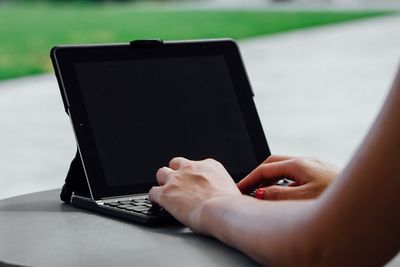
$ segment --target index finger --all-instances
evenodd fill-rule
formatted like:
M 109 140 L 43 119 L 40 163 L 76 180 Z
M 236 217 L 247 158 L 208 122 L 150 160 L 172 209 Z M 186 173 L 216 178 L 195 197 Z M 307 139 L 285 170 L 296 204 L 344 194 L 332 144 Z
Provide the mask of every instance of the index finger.
M 174 170 L 180 169 L 181 167 L 189 162 L 189 160 L 185 158 L 181 157 L 176 157 L 172 159 L 171 159 L 169 163 L 169 167 Z
M 280 155 L 271 155 L 265 160 L 264 160 L 262 164 L 276 162 L 288 160 L 298 158 L 294 156 Z
M 271 184 L 285 177 L 293 177 L 294 172 L 293 167 L 293 160 L 285 160 L 281 161 L 263 164 L 259 166 L 255 169 L 238 183 L 237 185 L 239 189 L 242 193 L 249 193 L 258 186 L 262 184 Z

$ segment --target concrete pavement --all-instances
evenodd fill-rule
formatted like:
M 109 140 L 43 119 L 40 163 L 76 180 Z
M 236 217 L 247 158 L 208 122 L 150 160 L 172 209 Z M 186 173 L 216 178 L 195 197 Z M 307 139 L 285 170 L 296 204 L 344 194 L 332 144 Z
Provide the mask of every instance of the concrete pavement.
M 313 155 L 344 165 L 348 160 L 368 129 L 379 109 L 390 86 L 400 60 L 400 35 L 395 34 L 400 24 L 400 16 L 389 16 L 385 17 L 327 26 L 270 37 L 265 37 L 242 42 L 241 46 L 249 75 L 256 93 L 256 102 L 269 142 L 274 153 Z
M 359 144 L 377 113 L 389 88 L 400 59 L 400 35 L 396 34 L 400 26 L 400 16 L 387 16 L 286 33 L 273 36 L 255 38 L 240 42 L 243 57 L 256 95 L 255 99 L 264 128 L 273 153 L 317 156 L 344 165 Z M 73 134 L 68 119 L 64 113 L 55 77 L 51 74 L 8 81 L 0 83 L 0 180 L 0 198 L 41 190 L 60 187 L 75 149 Z
M 0 198 L 51 188 L 59 187 L 68 168 L 68 162 L 74 153 L 75 145 L 72 129 L 69 124 L 68 118 L 63 112 L 63 107 L 55 77 L 51 74 L 13 80 L 0 83 L 0 123 L 1 127 L 0 136 Z

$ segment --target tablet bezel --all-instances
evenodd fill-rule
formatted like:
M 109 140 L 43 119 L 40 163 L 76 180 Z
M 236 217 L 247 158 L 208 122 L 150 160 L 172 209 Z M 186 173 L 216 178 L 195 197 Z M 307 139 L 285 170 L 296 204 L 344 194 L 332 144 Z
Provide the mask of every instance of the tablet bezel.
M 76 63 L 95 62 L 142 59 L 224 55 L 232 81 L 257 160 L 259 164 L 271 154 L 259 118 L 253 99 L 253 93 L 241 57 L 237 44 L 232 39 L 217 39 L 215 40 L 183 41 L 157 42 L 141 43 L 140 47 L 127 44 L 56 46 L 51 51 L 51 56 L 58 81 L 65 108 L 70 117 L 91 193 L 94 200 L 99 200 L 104 198 L 141 193 L 147 192 L 156 182 L 115 187 L 108 187 L 104 174 L 90 123 L 74 66 Z M 236 182 L 248 173 L 230 173 Z

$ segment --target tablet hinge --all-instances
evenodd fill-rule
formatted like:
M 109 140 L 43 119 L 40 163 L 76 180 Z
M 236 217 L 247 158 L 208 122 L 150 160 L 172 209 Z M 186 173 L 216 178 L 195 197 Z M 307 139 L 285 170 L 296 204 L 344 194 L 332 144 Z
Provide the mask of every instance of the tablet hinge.
M 147 39 L 143 40 L 134 40 L 130 42 L 130 46 L 133 48 L 151 48 L 160 46 L 163 44 L 163 40 L 161 39 Z

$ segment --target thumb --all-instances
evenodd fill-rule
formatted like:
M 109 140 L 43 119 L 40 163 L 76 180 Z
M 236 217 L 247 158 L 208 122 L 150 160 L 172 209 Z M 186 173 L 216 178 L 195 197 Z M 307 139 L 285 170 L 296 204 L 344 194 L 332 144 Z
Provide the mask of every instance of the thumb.
M 279 186 L 275 185 L 273 186 L 258 188 L 255 192 L 255 196 L 257 199 L 274 200 L 284 200 L 299 199 L 303 199 L 304 197 L 304 188 L 297 186 L 298 187 L 284 186 Z

